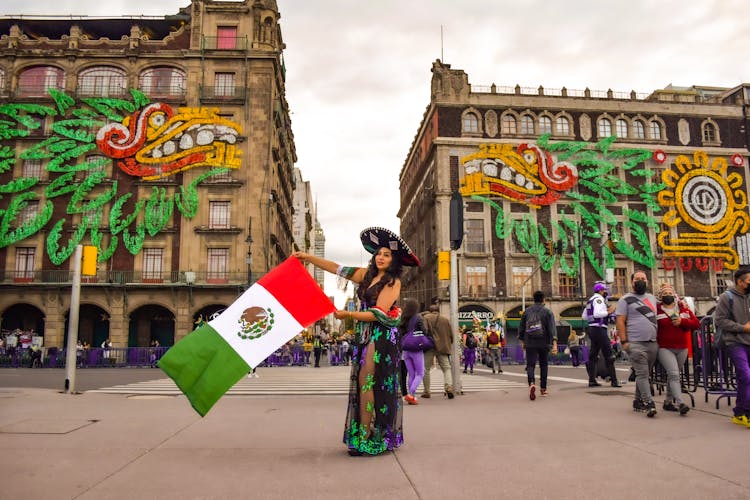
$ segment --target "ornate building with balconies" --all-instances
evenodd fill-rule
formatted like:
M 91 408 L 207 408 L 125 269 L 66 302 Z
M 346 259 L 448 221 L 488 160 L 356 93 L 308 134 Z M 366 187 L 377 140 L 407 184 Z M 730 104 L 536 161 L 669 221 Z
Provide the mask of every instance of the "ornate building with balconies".
M 0 308 L 2 330 L 31 330 L 44 337 L 44 346 L 63 346 L 67 331 L 71 292 L 72 256 L 77 245 L 92 245 L 98 249 L 97 274 L 83 279 L 78 337 L 95 346 L 109 336 L 116 347 L 146 346 L 155 340 L 170 345 L 229 304 L 254 280 L 287 257 L 293 250 L 292 230 L 295 148 L 285 91 L 284 49 L 276 0 L 213 1 L 197 0 L 171 16 L 124 18 L 12 16 L 0 19 Z
M 409 270 L 404 279 L 403 293 L 426 303 L 449 300 L 449 282 L 437 280 L 437 251 L 450 250 L 449 207 L 452 193 L 460 191 L 464 202 L 463 242 L 458 251 L 459 320 L 469 322 L 475 317 L 503 321 L 512 340 L 522 309 L 534 290 L 544 290 L 550 308 L 573 328 L 581 328 L 581 309 L 596 280 L 607 280 L 615 298 L 630 290 L 630 275 L 637 270 L 646 270 L 653 288 L 662 282 L 672 282 L 681 295 L 693 297 L 697 315 L 709 313 L 739 265 L 750 263 L 748 192 L 748 123 L 750 84 L 741 84 L 730 88 L 669 86 L 646 94 L 626 92 L 470 85 L 467 73 L 437 61 L 432 66 L 431 98 L 400 175 L 401 233 L 422 259 L 423 267 Z

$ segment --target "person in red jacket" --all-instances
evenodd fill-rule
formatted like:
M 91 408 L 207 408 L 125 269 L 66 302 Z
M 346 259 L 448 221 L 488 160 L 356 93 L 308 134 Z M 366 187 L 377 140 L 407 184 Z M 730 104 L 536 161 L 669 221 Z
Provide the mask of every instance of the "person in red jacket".
M 696 316 L 678 296 L 670 284 L 663 283 L 656 295 L 658 300 L 657 309 L 657 323 L 658 361 L 664 368 L 667 374 L 667 397 L 663 405 L 663 410 L 677 412 L 683 416 L 689 411 L 690 407 L 683 402 L 681 398 L 680 369 L 685 363 L 688 353 L 688 346 L 691 340 L 691 332 L 699 328 L 700 323 Z

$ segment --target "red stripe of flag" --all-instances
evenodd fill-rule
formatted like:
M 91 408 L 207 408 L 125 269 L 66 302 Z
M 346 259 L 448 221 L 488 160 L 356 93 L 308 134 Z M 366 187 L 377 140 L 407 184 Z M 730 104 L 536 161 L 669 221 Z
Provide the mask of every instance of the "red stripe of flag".
M 297 258 L 291 256 L 256 282 L 271 293 L 304 328 L 308 326 L 322 317 L 335 311 L 335 307 Z

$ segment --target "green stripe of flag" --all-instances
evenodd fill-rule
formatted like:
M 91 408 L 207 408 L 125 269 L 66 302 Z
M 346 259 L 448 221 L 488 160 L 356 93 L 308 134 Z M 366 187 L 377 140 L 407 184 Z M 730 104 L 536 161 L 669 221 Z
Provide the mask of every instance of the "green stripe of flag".
M 204 324 L 181 340 L 166 352 L 157 364 L 178 386 L 187 397 L 195 410 L 203 417 L 221 396 L 225 393 L 250 371 L 250 367 L 224 339 L 209 324 Z

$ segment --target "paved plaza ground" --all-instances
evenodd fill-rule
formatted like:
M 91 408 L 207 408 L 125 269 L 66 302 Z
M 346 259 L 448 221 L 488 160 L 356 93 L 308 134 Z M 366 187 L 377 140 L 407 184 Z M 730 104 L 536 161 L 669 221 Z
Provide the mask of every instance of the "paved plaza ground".
M 685 417 L 661 411 L 652 419 L 631 410 L 633 383 L 619 389 L 604 387 L 590 390 L 582 380 L 582 371 L 560 366 L 552 370 L 551 396 L 530 402 L 520 366 L 512 366 L 500 377 L 517 383 L 501 389 L 469 392 L 452 400 L 435 397 L 404 409 L 405 444 L 395 452 L 376 457 L 349 457 L 341 441 L 346 401 L 345 395 L 294 395 L 232 396 L 224 397 L 204 419 L 197 416 L 184 397 L 153 394 L 113 394 L 86 392 L 78 395 L 62 394 L 57 389 L 23 387 L 24 372 L 0 370 L 0 469 L 5 479 L 0 487 L 0 498 L 15 499 L 362 499 L 373 498 L 410 499 L 518 498 L 529 499 L 745 499 L 750 497 L 750 479 L 746 461 L 750 430 L 730 423 L 731 409 L 723 402 L 717 411 L 713 397 L 705 404 L 702 391 L 696 392 L 696 407 Z M 294 369 L 303 378 L 310 368 L 260 369 L 261 379 L 268 386 Z M 347 376 L 345 367 L 326 367 L 332 381 Z M 133 371 L 134 379 L 164 378 L 156 369 L 153 376 Z M 477 370 L 475 377 L 493 377 L 485 370 Z M 440 381 L 442 376 L 433 370 L 433 380 Z M 38 370 L 36 376 L 54 376 Z M 112 372 L 98 376 L 116 378 Z

